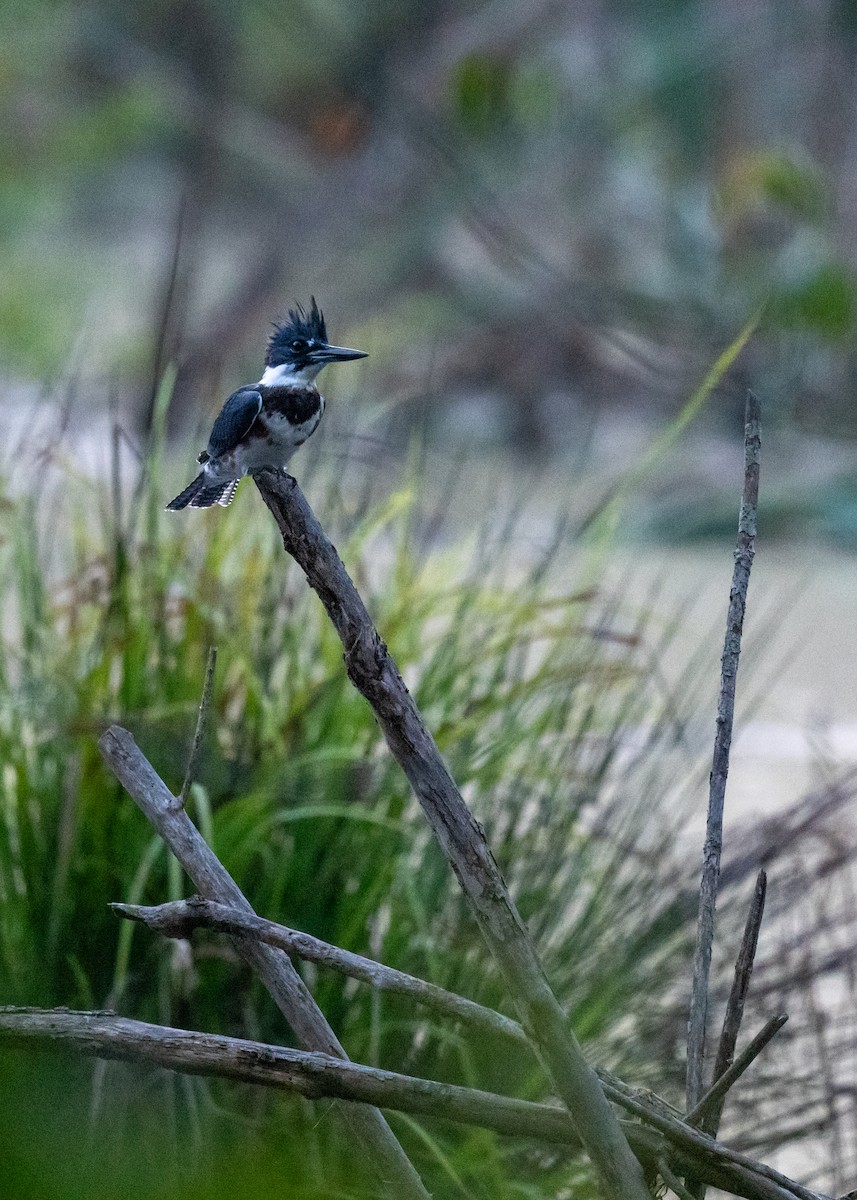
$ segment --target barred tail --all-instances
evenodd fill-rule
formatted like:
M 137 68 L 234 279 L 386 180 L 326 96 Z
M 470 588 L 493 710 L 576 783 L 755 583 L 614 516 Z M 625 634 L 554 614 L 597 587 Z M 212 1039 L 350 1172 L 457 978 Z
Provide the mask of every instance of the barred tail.
M 225 507 L 232 502 L 239 480 L 232 480 L 222 484 L 207 485 L 205 472 L 201 472 L 192 483 L 166 506 L 168 511 L 177 511 L 189 506 L 199 508 L 209 507 L 217 503 Z

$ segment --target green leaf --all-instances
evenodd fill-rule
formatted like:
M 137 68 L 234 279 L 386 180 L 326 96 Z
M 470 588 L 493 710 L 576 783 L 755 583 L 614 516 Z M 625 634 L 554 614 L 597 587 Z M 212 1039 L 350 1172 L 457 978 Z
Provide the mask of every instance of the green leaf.
M 508 65 L 501 60 L 483 54 L 473 54 L 465 57 L 458 64 L 453 77 L 453 96 L 456 113 L 461 122 L 473 132 L 484 135 L 506 121 L 509 115 L 509 96 L 510 74 Z
M 783 290 L 774 296 L 768 311 L 768 319 L 773 325 L 785 329 L 810 331 L 832 340 L 841 338 L 853 332 L 855 320 L 855 281 L 853 275 L 841 264 L 828 262 L 795 287 Z
M 719 207 L 724 215 L 733 220 L 740 220 L 755 211 L 767 207 L 781 210 L 805 222 L 821 223 L 830 213 L 830 189 L 824 176 L 814 165 L 796 162 L 786 155 L 775 151 L 763 150 L 738 155 L 730 162 L 718 192 Z

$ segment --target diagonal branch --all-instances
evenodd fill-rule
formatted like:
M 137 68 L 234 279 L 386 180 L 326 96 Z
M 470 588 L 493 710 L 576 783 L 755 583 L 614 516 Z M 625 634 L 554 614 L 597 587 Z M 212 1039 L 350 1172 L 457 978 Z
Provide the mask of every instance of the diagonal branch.
M 242 892 L 137 746 L 130 732 L 112 725 L 98 741 L 101 752 L 124 787 L 157 830 L 202 895 L 252 913 L 252 909 Z M 271 947 L 241 938 L 234 942 L 237 952 L 258 974 L 302 1044 L 306 1048 L 345 1058 L 345 1051 L 286 954 Z M 348 1106 L 343 1115 L 355 1139 L 385 1182 L 384 1196 L 429 1200 L 427 1191 L 379 1110 L 362 1106 Z
M 353 684 L 370 704 L 392 754 L 405 773 L 444 852 L 469 901 L 533 1045 L 538 1049 L 560 1097 L 565 1102 L 608 1200 L 651 1200 L 644 1177 L 593 1069 L 589 1066 L 549 985 L 532 942 L 512 900 L 479 824 L 470 812 L 348 573 L 293 477 L 266 470 L 256 477 L 256 484 L 279 526 L 286 551 L 296 560 L 325 607 L 344 646 L 346 670 Z
M 714 1137 L 717 1133 L 728 1087 L 719 1086 L 732 1067 L 746 999 L 750 984 L 761 924 L 764 913 L 767 885 L 767 876 L 765 870 L 760 870 L 757 879 L 735 967 L 733 982 L 726 1008 L 713 1074 L 713 1087 L 710 1091 L 699 1126 Z M 757 1054 L 784 1023 L 784 1018 L 758 1049 Z M 719 1100 L 711 1100 L 711 1090 L 718 1088 Z M 739 1076 L 733 1074 L 732 1081 Z
M 312 1099 L 331 1097 L 485 1127 L 508 1136 L 530 1137 L 580 1150 L 580 1141 L 566 1108 L 520 1100 L 468 1088 L 422 1079 L 352 1063 L 333 1055 L 307 1052 L 245 1040 L 148 1024 L 104 1012 L 0 1008 L 0 1039 L 10 1045 L 34 1043 L 67 1048 L 86 1055 L 143 1063 L 179 1072 L 223 1078 L 286 1089 Z M 680 1174 L 691 1170 L 706 1182 L 749 1200 L 828 1200 L 777 1172 L 675 1121 L 660 1133 L 626 1121 L 622 1126 L 640 1158 L 653 1165 L 669 1156 L 669 1169 Z
M 734 568 L 727 618 L 727 626 L 721 665 L 721 682 L 717 713 L 716 733 L 710 782 L 703 871 L 701 880 L 696 948 L 694 957 L 692 995 L 688 1026 L 686 1098 L 688 1110 L 696 1107 L 702 1093 L 709 978 L 722 847 L 724 804 L 733 726 L 736 682 L 750 573 L 754 557 L 760 462 L 760 412 L 757 397 L 748 390 L 745 415 L 745 470 Z
M 110 906 L 118 915 L 144 923 L 148 928 L 172 938 L 187 938 L 194 929 L 201 926 L 229 934 L 234 937 L 249 937 L 278 948 L 293 956 L 325 966 L 380 990 L 408 996 L 416 1002 L 438 1013 L 464 1022 L 473 1027 L 508 1037 L 529 1048 L 529 1040 L 518 1022 L 493 1010 L 424 980 L 326 942 L 313 936 L 233 907 L 195 897 L 190 899 L 149 906 L 114 903 Z
M 514 1020 L 430 983 L 266 919 L 198 898 L 149 907 L 114 903 L 111 907 L 121 916 L 142 921 L 149 928 L 171 937 L 185 938 L 196 926 L 201 925 L 237 936 L 253 937 L 300 957 L 326 966 L 373 985 L 405 995 L 439 1013 L 456 1018 L 471 1027 L 505 1035 L 520 1044 L 531 1045 L 521 1026 Z M 667 1103 L 652 1093 L 631 1087 L 609 1072 L 596 1068 L 606 1096 L 616 1104 L 680 1145 L 685 1145 L 691 1121 L 682 1122 Z M 731 1086 L 785 1021 L 783 1016 L 768 1023 L 709 1095 L 702 1099 L 700 1110 Z M 694 1133 L 696 1146 L 704 1145 Z
M 141 1062 L 181 1072 L 217 1076 L 251 1084 L 282 1087 L 311 1099 L 334 1097 L 485 1126 L 507 1135 L 533 1137 L 580 1147 L 567 1111 L 562 1107 L 537 1104 L 454 1085 L 439 1083 L 349 1062 L 338 1057 L 230 1037 L 154 1025 L 104 1012 L 0 1008 L 0 1037 L 8 1043 L 49 1042 L 87 1055 Z
M 692 1193 L 687 1189 L 678 1177 L 674 1173 L 663 1155 L 658 1161 L 657 1168 L 665 1185 L 678 1197 L 678 1200 L 694 1200 Z
M 696 1107 L 685 1118 L 686 1124 L 695 1125 L 714 1137 L 727 1092 L 744 1073 L 772 1039 L 788 1021 L 788 1014 L 780 1014 L 769 1019 L 736 1060 L 716 1078 L 715 1082 Z
M 110 906 L 118 915 L 145 923 L 148 928 L 170 937 L 185 938 L 199 925 L 226 933 L 234 937 L 253 937 L 297 957 L 323 965 L 376 987 L 403 995 L 442 1015 L 451 1016 L 471 1028 L 503 1035 L 531 1050 L 531 1045 L 520 1023 L 491 1009 L 423 980 L 335 946 L 307 934 L 232 907 L 196 898 L 153 906 L 143 906 L 115 903 Z M 678 1112 L 654 1093 L 633 1088 L 608 1071 L 596 1067 L 606 1097 L 639 1119 L 668 1134 L 683 1136 Z M 717 1086 L 725 1091 L 746 1068 L 762 1047 L 755 1049 L 758 1037 L 739 1059 L 725 1083 Z M 702 1102 L 706 1106 L 714 1098 L 709 1094 Z

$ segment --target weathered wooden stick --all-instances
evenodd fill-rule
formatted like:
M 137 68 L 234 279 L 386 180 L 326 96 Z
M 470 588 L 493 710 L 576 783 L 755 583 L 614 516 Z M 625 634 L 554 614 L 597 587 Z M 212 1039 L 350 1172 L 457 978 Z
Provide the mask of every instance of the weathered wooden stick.
M 716 1112 L 718 1125 L 726 1094 L 788 1020 L 788 1014 L 780 1014 L 769 1019 L 760 1031 L 752 1040 L 741 1054 L 718 1078 L 696 1107 L 685 1118 L 686 1124 L 695 1125 L 712 1136 L 716 1136 L 716 1130 L 708 1128 L 707 1114 L 710 1110 Z
M 475 1029 L 487 1029 L 496 1034 L 502 1034 L 532 1051 L 531 1044 L 520 1024 L 504 1015 L 427 982 L 367 958 L 341 949 L 312 936 L 232 907 L 195 897 L 187 900 L 165 903 L 154 907 L 114 903 L 110 906 L 118 915 L 145 923 L 148 928 L 170 937 L 185 938 L 199 925 L 237 936 L 254 937 L 298 957 L 323 965 L 374 986 L 404 995 L 442 1015 L 450 1016 Z M 679 1128 L 675 1111 L 673 1125 L 658 1123 L 658 1116 L 671 1113 L 671 1106 L 652 1093 L 633 1088 L 609 1072 L 596 1067 L 596 1072 L 609 1099 L 635 1116 L 661 1130 Z
M 759 870 L 735 967 L 733 981 L 726 1007 L 712 1078 L 713 1087 L 709 1091 L 699 1127 L 714 1137 L 717 1133 L 728 1087 L 717 1090 L 718 1100 L 711 1100 L 711 1094 L 733 1066 L 736 1046 L 750 984 L 766 898 L 767 876 L 765 870 Z M 785 1022 L 784 1018 L 766 1041 L 770 1039 Z M 756 1052 L 761 1052 L 765 1041 Z
M 696 1106 L 702 1094 L 709 978 L 722 847 L 724 804 L 733 726 L 736 683 L 749 579 L 754 556 L 760 467 L 760 408 L 754 393 L 747 391 L 744 441 L 745 451 L 745 469 L 734 569 L 727 616 L 727 626 L 721 665 L 721 683 L 717 710 L 716 733 L 710 782 L 703 869 L 700 890 L 697 936 L 693 968 L 692 996 L 688 1024 L 686 1106 L 690 1110 Z
M 820 1200 L 820 1194 L 789 1178 L 766 1164 L 755 1160 L 720 1143 L 690 1126 L 681 1119 L 664 1110 L 662 1099 L 654 1104 L 623 1084 L 618 1087 L 605 1078 L 605 1073 L 600 1072 L 606 1095 L 651 1127 L 649 1132 L 657 1132 L 671 1143 L 670 1157 L 678 1174 L 687 1174 L 722 1188 L 724 1184 L 716 1184 L 706 1170 L 700 1171 L 692 1160 L 698 1153 L 704 1158 L 713 1154 L 717 1160 L 745 1167 L 801 1200 Z M 685 1154 L 684 1164 L 676 1160 L 673 1153 L 678 1150 Z M 729 1185 L 724 1190 L 733 1190 Z
M 114 903 L 110 906 L 118 915 L 144 923 L 148 928 L 172 938 L 187 938 L 195 928 L 202 926 L 238 937 L 251 937 L 282 950 L 291 955 L 330 968 L 380 990 L 408 996 L 416 1002 L 442 1015 L 462 1021 L 472 1027 L 504 1035 L 530 1048 L 530 1044 L 522 1027 L 518 1022 L 495 1011 L 424 980 L 326 942 L 313 936 L 226 905 L 195 897 L 154 906 L 143 906 Z
M 43 1041 L 67 1046 L 79 1053 L 147 1063 L 179 1072 L 221 1076 L 242 1082 L 287 1088 L 313 1100 L 333 1096 L 352 1101 L 484 1125 L 506 1134 L 538 1137 L 544 1140 L 581 1146 L 564 1107 L 542 1105 L 457 1086 L 430 1081 L 349 1062 L 337 1056 L 304 1051 L 225 1036 L 178 1029 L 133 1020 L 109 1013 L 0 1008 L 0 1037 L 7 1042 Z
M 221 1077 L 290 1090 L 311 1099 L 332 1097 L 481 1126 L 506 1135 L 531 1137 L 579 1149 L 581 1144 L 568 1111 L 558 1106 L 534 1103 L 368 1067 L 319 1052 L 307 1052 L 245 1040 L 148 1024 L 104 1012 L 0 1008 L 0 1040 L 10 1045 L 39 1043 L 99 1057 L 142 1063 L 190 1074 Z M 654 1164 L 669 1153 L 673 1172 L 691 1169 L 710 1184 L 751 1200 L 829 1200 L 676 1121 L 662 1136 L 633 1122 L 622 1125 L 640 1157 Z
M 253 910 L 241 891 L 137 746 L 130 732 L 112 725 L 99 740 L 99 748 L 117 777 L 172 851 L 201 894 L 249 913 Z M 285 952 L 241 937 L 234 942 L 237 951 L 258 974 L 303 1046 L 345 1059 L 344 1050 Z M 429 1194 L 379 1110 L 363 1106 L 348 1106 L 342 1114 L 365 1156 L 377 1170 L 385 1194 L 396 1200 L 403 1196 L 428 1200 Z
M 468 808 L 340 558 L 293 477 L 266 470 L 255 477 L 258 488 L 278 524 L 286 551 L 296 560 L 325 607 L 344 646 L 346 673 L 370 705 L 393 755 L 405 773 L 444 852 L 472 906 L 484 936 L 498 964 L 527 1034 L 539 1052 L 571 1116 L 608 1200 L 651 1200 L 644 1176 L 593 1069 L 589 1066 L 549 985 L 533 945 L 488 846 L 484 833 Z

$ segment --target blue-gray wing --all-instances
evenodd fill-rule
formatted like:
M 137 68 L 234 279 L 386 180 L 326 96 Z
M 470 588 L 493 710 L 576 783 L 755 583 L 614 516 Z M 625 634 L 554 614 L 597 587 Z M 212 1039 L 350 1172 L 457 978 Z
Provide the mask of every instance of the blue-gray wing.
M 207 449 L 208 454 L 211 458 L 215 458 L 233 449 L 249 431 L 261 410 L 262 396 L 255 387 L 243 387 L 234 392 L 225 403 L 213 426 Z

